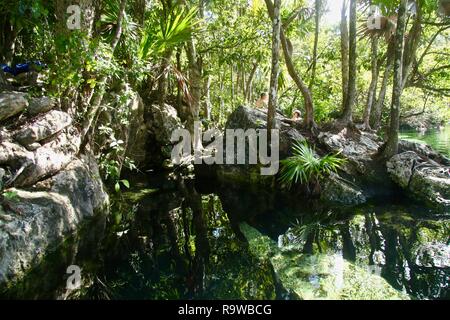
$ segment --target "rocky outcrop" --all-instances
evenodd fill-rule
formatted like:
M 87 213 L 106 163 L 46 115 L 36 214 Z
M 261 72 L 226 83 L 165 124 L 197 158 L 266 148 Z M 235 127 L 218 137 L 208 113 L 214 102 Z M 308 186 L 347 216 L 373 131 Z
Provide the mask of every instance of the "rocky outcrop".
M 378 138 L 373 135 L 364 133 L 358 134 L 353 134 L 345 130 L 339 133 L 323 132 L 318 138 L 319 144 L 315 141 L 309 141 L 317 146 L 316 151 L 322 155 L 329 153 L 339 153 L 348 160 L 342 171 L 324 180 L 321 192 L 321 199 L 327 202 L 347 205 L 364 203 L 372 194 L 365 189 L 366 183 L 362 180 L 366 180 L 370 171 L 374 177 L 379 177 L 378 168 L 373 168 L 374 161 L 372 157 L 377 151 L 380 145 Z M 216 173 L 220 181 L 270 185 L 274 183 L 275 177 L 262 177 L 258 165 L 221 165 L 217 167 Z M 276 126 L 280 131 L 280 161 L 292 155 L 293 144 L 297 141 L 306 141 L 307 133 L 301 131 L 301 126 L 277 113 L 276 118 Z M 225 129 L 266 129 L 267 113 L 263 111 L 240 106 L 230 115 Z M 246 150 L 248 154 L 248 144 Z
M 158 150 L 164 159 L 169 159 L 171 156 L 172 149 L 174 145 L 171 141 L 172 134 L 175 130 L 183 128 L 183 126 L 175 108 L 169 105 L 165 104 L 161 106 L 156 104 L 148 106 L 146 112 L 146 124 L 152 140 L 159 150 Z
M 31 127 L 23 130 L 24 133 L 30 133 L 30 137 L 42 136 L 49 136 L 51 140 L 43 140 L 30 144 L 25 147 L 16 142 L 12 139 L 6 139 L 0 143 L 0 164 L 7 172 L 5 184 L 8 187 L 24 187 L 32 185 L 44 178 L 54 175 L 67 166 L 75 157 L 79 151 L 80 143 L 80 137 L 78 131 L 70 126 L 62 131 L 58 131 L 61 127 L 57 125 L 51 128 L 41 129 L 36 127 L 37 131 L 32 130 L 35 128 L 32 124 Z
M 393 180 L 409 193 L 413 195 L 416 199 L 421 199 L 434 207 L 445 213 L 450 213 L 450 167 L 438 163 L 426 158 L 421 157 L 416 153 L 412 151 L 407 151 L 393 157 L 387 164 L 388 171 Z
M 221 181 L 227 183 L 233 183 L 235 182 L 244 184 L 267 185 L 272 185 L 277 176 L 263 176 L 261 173 L 262 164 L 249 164 L 249 153 L 250 147 L 247 140 L 245 143 L 245 164 L 241 165 L 237 165 L 238 161 L 236 151 L 234 155 L 234 164 L 227 163 L 222 165 L 216 165 L 215 170 L 216 174 Z M 225 131 L 223 138 L 224 145 L 223 149 L 224 153 L 224 162 L 227 157 L 227 148 L 226 144 L 227 140 L 226 130 L 241 130 L 245 131 L 253 129 L 259 134 L 259 130 L 267 128 L 267 112 L 243 106 L 240 106 L 230 115 L 226 124 Z M 289 123 L 289 120 L 278 114 L 275 117 L 276 129 L 279 129 L 279 159 L 287 158 L 292 155 L 291 148 L 296 141 L 305 141 L 305 139 L 300 131 Z M 235 145 L 234 150 L 237 150 Z
M 349 173 L 354 173 L 367 174 L 367 172 L 373 162 L 373 157 L 378 151 L 381 145 L 381 142 L 377 136 L 366 132 L 351 132 L 346 128 L 337 133 L 329 132 L 323 132 L 319 134 L 319 140 L 322 145 L 324 145 L 328 152 L 339 153 L 349 161 L 346 169 Z
M 27 146 L 37 142 L 40 142 L 59 133 L 64 129 L 71 125 L 72 119 L 67 113 L 60 111 L 54 110 L 47 113 L 40 118 L 27 125 L 26 127 L 20 130 L 16 133 L 14 135 L 15 140 L 24 146 Z
M 423 158 L 429 159 L 442 164 L 448 166 L 450 165 L 450 159 L 449 159 L 440 153 L 432 149 L 429 145 L 418 143 L 413 142 L 405 140 L 399 140 L 399 153 L 407 152 L 408 151 L 412 151 Z
M 324 185 L 321 194 L 321 199 L 326 202 L 331 203 L 337 203 L 347 205 L 351 205 L 362 204 L 366 202 L 367 198 L 363 191 L 360 187 L 345 179 L 341 177 L 337 174 L 332 173 L 324 182 Z
M 57 103 L 56 99 L 49 97 L 44 97 L 46 96 L 42 97 L 39 97 L 31 98 L 29 102 L 29 105 L 27 109 L 27 113 L 31 116 L 35 116 L 39 114 L 47 112 L 56 108 L 57 104 Z
M 28 107 L 29 103 L 24 93 L 14 92 L 10 92 L 8 93 L 4 93 L 0 94 L 0 121 L 7 119 L 16 115 L 24 111 Z
M 264 111 L 243 106 L 239 106 L 230 116 L 226 124 L 226 129 L 242 129 L 245 131 L 249 129 L 267 129 L 267 112 Z M 294 127 L 288 119 L 277 113 L 275 118 L 276 128 L 280 130 L 280 146 L 279 144 L 280 159 L 286 158 L 292 154 L 291 151 L 292 144 L 297 141 L 305 141 L 305 139 L 298 128 Z
M 51 110 L 56 107 L 50 98 L 40 98 L 32 101 L 33 111 L 24 114 L 19 120 L 0 128 L 0 201 L 0 286 L 7 286 L 9 282 L 19 278 L 31 268 L 38 264 L 45 254 L 62 243 L 64 239 L 75 232 L 83 222 L 103 212 L 107 212 L 108 197 L 104 189 L 94 157 L 79 155 L 81 141 L 78 130 L 72 126 L 72 118 L 66 112 Z M 15 110 L 14 115 L 21 114 L 29 104 L 25 95 L 12 93 L 0 95 L 4 110 Z M 13 112 L 5 113 L 11 117 Z
M 139 94 L 135 94 L 128 104 L 129 107 L 131 123 L 128 129 L 128 144 L 126 152 L 126 156 L 130 158 L 138 167 L 144 166 L 148 158 L 147 154 L 148 130 L 145 121 L 145 106 L 142 99 Z
M 51 178 L 38 183 L 34 189 L 12 189 L 8 191 L 15 195 L 0 207 L 0 285 L 14 280 L 20 277 L 39 262 L 48 251 L 57 247 L 67 237 L 76 232 L 80 225 L 98 214 L 106 212 L 108 201 L 108 197 L 104 189 L 95 161 L 92 157 L 84 156 L 80 159 L 74 159 L 67 168 Z

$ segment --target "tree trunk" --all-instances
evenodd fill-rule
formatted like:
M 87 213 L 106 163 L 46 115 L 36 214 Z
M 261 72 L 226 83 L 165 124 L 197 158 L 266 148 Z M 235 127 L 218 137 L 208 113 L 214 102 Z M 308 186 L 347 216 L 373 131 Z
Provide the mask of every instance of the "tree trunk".
M 318 49 L 318 43 L 320 31 L 320 16 L 321 4 L 321 0 L 315 0 L 315 28 L 314 43 L 312 63 L 311 77 L 309 86 L 309 90 L 312 91 L 315 81 L 317 65 Z
M 231 91 L 231 95 L 232 107 L 234 108 L 235 93 L 234 86 L 234 66 L 232 62 L 230 70 L 230 75 Z
M 165 101 L 167 96 L 167 89 L 168 85 L 167 84 L 169 75 L 169 71 L 173 50 L 171 49 L 167 49 L 164 54 L 162 59 L 161 64 L 159 71 L 158 89 L 158 101 L 161 106 Z
M 193 139 L 199 136 L 194 132 L 195 128 L 194 123 L 200 120 L 200 112 L 202 92 L 202 86 L 203 88 L 202 79 L 203 74 L 202 65 L 202 57 L 197 54 L 196 46 L 192 38 L 187 41 L 186 46 L 186 52 L 188 61 L 189 69 L 189 76 L 191 100 L 190 105 L 190 115 L 188 121 L 188 129 L 191 133 Z M 201 138 L 197 141 L 192 141 L 195 150 L 202 149 L 202 143 Z M 198 10 L 201 18 L 204 14 L 204 2 L 200 0 Z M 183 1 L 186 7 L 188 6 L 187 2 Z
M 248 79 L 247 80 L 246 88 L 245 101 L 248 103 L 250 103 L 252 97 L 251 96 L 252 86 L 254 77 L 258 67 L 258 63 L 255 62 L 252 69 Z
M 344 0 L 341 12 L 341 22 L 340 26 L 341 40 L 341 58 L 342 62 L 341 66 L 342 74 L 342 91 L 343 95 L 342 102 L 342 111 L 344 111 L 346 104 L 347 100 L 349 79 L 348 80 L 349 72 L 349 44 L 348 23 L 347 19 L 348 1 Z
M 145 14 L 146 4 L 146 0 L 135 0 L 134 5 L 134 9 L 137 21 L 140 26 L 143 27 L 145 22 Z
M 188 125 L 189 129 L 193 133 L 194 126 L 194 122 L 199 120 L 200 105 L 201 101 L 202 79 L 202 72 L 201 59 L 197 55 L 196 49 L 193 40 L 189 40 L 187 44 L 186 49 L 189 67 L 190 92 L 192 99 L 190 106 L 190 120 Z
M 404 56 L 402 76 L 402 90 L 406 86 L 409 79 L 412 73 L 414 63 L 416 62 L 417 52 L 418 47 L 421 40 L 422 32 L 422 13 L 421 4 L 418 0 L 417 5 L 417 12 L 412 26 L 405 43 Z
M 371 59 L 372 77 L 370 87 L 369 87 L 367 103 L 364 113 L 364 129 L 369 131 L 371 130 L 370 125 L 370 120 L 372 109 L 376 96 L 376 92 L 378 80 L 379 71 L 378 64 L 378 36 L 373 36 L 371 40 L 371 52 L 372 56 Z
M 401 0 L 398 13 L 398 21 L 395 39 L 395 50 L 394 73 L 393 95 L 392 99 L 390 125 L 387 142 L 382 155 L 384 159 L 389 159 L 393 156 L 398 153 L 399 127 L 400 112 L 403 83 L 403 64 L 404 42 L 404 37 L 406 21 L 408 0 Z
M 301 92 L 305 102 L 305 116 L 304 123 L 306 127 L 310 129 L 315 130 L 317 126 L 314 120 L 314 106 L 312 97 L 308 87 L 300 76 L 297 72 L 292 58 L 292 44 L 286 36 L 284 32 L 283 28 L 281 28 L 280 35 L 281 42 L 285 59 L 286 66 L 291 77 L 296 84 L 298 88 Z M 274 16 L 274 8 L 273 4 L 271 0 L 265 0 L 269 13 L 269 15 L 273 20 Z
M 378 98 L 373 108 L 373 112 L 371 114 L 371 128 L 375 130 L 379 130 L 381 123 L 382 112 L 386 96 L 389 79 L 393 68 L 394 56 L 394 41 L 391 40 L 388 46 L 387 53 L 387 60 L 382 82 Z
M 278 100 L 278 81 L 280 69 L 279 61 L 280 59 L 280 47 L 281 19 L 280 12 L 281 4 L 281 0 L 274 0 L 274 4 L 272 22 L 272 62 L 271 75 L 269 97 L 268 113 L 267 126 L 269 141 L 271 141 L 271 130 L 275 128 L 275 116 Z M 266 4 L 269 0 L 266 0 Z
M 207 120 L 211 120 L 211 98 L 210 93 L 211 81 L 211 77 L 208 75 L 204 81 L 204 90 L 203 88 L 204 93 L 204 97 L 203 108 L 205 117 Z
M 94 93 L 91 105 L 86 114 L 84 119 L 81 136 L 82 146 L 82 150 L 87 142 L 86 137 L 87 139 L 88 134 L 91 129 L 98 112 L 102 103 L 105 90 L 105 86 L 108 80 L 108 76 L 104 76 L 99 79 L 98 84 L 98 89 Z M 127 0 L 121 0 L 118 18 L 116 31 L 113 40 L 111 44 L 112 54 L 113 55 L 122 34 L 122 24 L 125 13 L 126 5 Z
M 180 84 L 180 82 L 176 82 L 178 83 L 177 88 L 177 109 L 180 115 L 180 111 L 182 106 L 182 97 L 183 99 L 182 93 L 183 89 Z M 181 56 L 181 50 L 180 47 L 177 51 L 176 56 L 177 65 L 177 69 L 180 73 L 182 71 Z
M 348 82 L 348 86 L 347 97 L 341 120 L 343 124 L 348 125 L 352 124 L 352 115 L 356 97 L 356 86 L 357 56 L 357 18 L 356 13 L 357 5 L 356 0 L 350 0 L 350 8 L 349 47 L 349 63 Z

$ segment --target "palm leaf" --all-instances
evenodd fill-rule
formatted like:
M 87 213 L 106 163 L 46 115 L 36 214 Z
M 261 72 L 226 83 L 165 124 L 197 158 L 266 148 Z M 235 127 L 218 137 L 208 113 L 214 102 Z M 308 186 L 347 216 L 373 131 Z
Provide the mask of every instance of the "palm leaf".
M 339 154 L 327 155 L 321 158 L 317 155 L 314 149 L 305 142 L 298 141 L 292 146 L 293 156 L 287 159 L 281 161 L 281 171 L 279 180 L 286 185 L 287 188 L 291 188 L 294 183 L 306 184 L 314 180 L 318 180 L 338 170 L 345 163 L 345 159 L 339 157 Z

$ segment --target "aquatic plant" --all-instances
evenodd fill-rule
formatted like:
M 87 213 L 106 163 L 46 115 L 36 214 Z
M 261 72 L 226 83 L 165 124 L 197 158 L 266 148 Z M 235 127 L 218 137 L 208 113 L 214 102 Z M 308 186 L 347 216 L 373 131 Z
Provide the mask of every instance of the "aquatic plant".
M 290 189 L 294 183 L 307 184 L 312 183 L 319 184 L 319 180 L 329 175 L 333 172 L 337 172 L 345 162 L 346 160 L 340 157 L 339 154 L 329 155 L 322 157 L 318 156 L 313 147 L 309 146 L 307 142 L 297 141 L 293 147 L 293 156 L 281 161 L 281 165 L 280 182 L 286 185 L 286 187 Z

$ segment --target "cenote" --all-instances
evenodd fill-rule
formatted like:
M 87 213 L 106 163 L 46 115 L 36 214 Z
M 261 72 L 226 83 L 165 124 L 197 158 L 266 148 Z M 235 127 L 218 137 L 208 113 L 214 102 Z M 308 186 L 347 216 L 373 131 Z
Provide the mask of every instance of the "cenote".
M 400 194 L 393 198 L 379 199 L 363 206 L 349 207 L 324 207 L 317 201 L 291 197 L 285 193 L 220 185 L 213 181 L 205 181 L 183 178 L 173 174 L 141 176 L 132 191 L 118 195 L 113 201 L 111 214 L 106 220 L 93 222 L 75 238 L 69 239 L 61 248 L 47 256 L 43 263 L 2 295 L 29 298 L 110 299 L 448 299 L 450 278 L 450 221 Z M 65 269 L 70 263 L 82 267 L 82 288 L 62 297 L 66 283 Z
M 411 141 L 429 145 L 435 149 L 443 154 L 450 156 L 450 124 L 446 124 L 448 125 L 437 128 L 431 129 L 425 132 L 419 132 L 415 130 L 402 130 L 399 138 L 405 139 Z

